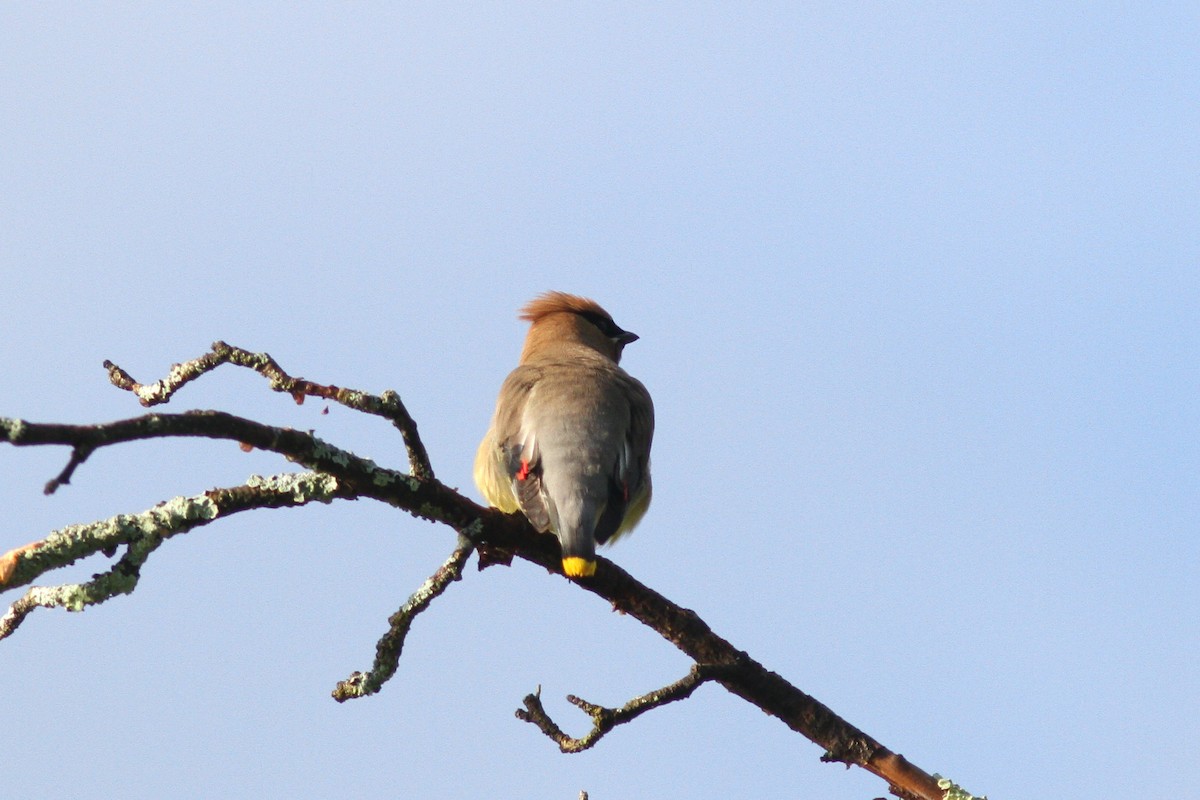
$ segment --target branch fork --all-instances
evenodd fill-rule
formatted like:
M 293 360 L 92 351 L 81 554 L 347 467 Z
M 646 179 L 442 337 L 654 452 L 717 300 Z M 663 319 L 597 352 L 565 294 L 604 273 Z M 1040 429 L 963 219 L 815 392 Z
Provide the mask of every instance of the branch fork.
M 566 696 L 567 701 L 587 714 L 592 719 L 592 729 L 583 737 L 575 738 L 568 735 L 550 718 L 541 702 L 541 687 L 523 699 L 524 708 L 514 712 L 517 718 L 534 725 L 545 735 L 557 744 L 562 753 L 579 753 L 592 747 L 613 728 L 631 721 L 647 711 L 688 697 L 701 685 L 730 672 L 729 668 L 719 665 L 694 664 L 688 674 L 672 684 L 632 699 L 620 708 L 610 708 L 598 705 L 572 695 Z

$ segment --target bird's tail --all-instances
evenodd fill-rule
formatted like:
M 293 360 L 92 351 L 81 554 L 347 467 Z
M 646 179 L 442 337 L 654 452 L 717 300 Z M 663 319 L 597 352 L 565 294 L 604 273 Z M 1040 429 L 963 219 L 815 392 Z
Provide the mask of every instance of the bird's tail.
M 559 538 L 562 550 L 562 564 L 564 574 L 570 578 L 589 577 L 594 574 L 596 569 L 595 552 L 595 544 L 592 533 L 583 526 L 577 525 L 564 526 L 559 533 Z

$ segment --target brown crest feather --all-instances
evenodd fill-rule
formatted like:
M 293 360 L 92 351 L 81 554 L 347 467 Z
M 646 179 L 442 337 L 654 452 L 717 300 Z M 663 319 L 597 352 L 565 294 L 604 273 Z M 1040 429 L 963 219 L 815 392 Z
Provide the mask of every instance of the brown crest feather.
M 593 300 L 557 291 L 549 291 L 538 296 L 522 308 L 519 318 L 534 323 L 551 314 L 563 312 L 582 314 L 597 314 L 611 319 L 611 315 Z

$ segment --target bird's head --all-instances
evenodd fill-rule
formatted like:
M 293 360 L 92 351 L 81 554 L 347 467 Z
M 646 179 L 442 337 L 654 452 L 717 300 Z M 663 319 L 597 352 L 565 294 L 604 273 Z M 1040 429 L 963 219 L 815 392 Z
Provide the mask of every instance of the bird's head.
M 593 300 L 556 291 L 544 293 L 528 303 L 521 311 L 520 318 L 529 321 L 531 325 L 522 355 L 522 363 L 551 348 L 562 343 L 583 344 L 619 363 L 625 345 L 637 340 L 638 336 L 617 326 L 609 313 Z

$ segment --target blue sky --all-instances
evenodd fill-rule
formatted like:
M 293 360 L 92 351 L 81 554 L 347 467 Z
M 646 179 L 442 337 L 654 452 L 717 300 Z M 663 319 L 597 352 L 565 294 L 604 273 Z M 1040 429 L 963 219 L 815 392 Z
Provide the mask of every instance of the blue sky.
M 0 329 L 5 341 L 0 416 L 93 423 L 140 413 L 133 398 L 107 385 L 100 363 L 110 358 L 146 382 L 219 339 L 274 355 L 294 375 L 374 391 L 397 389 L 418 421 L 440 480 L 469 492 L 473 452 L 524 333 L 516 308 L 551 287 L 592 296 L 641 337 L 623 362 L 656 398 L 655 503 L 636 534 L 605 554 L 890 747 L 993 798 L 1140 795 L 1192 779 L 1198 713 L 1200 382 L 1200 15 L 1191 4 L 824 4 L 355 4 L 95 4 L 8 5 L 0 14 Z M 591 752 L 568 758 L 511 713 L 536 685 L 568 731 L 586 729 L 564 694 L 612 705 L 683 676 L 688 662 L 651 632 L 529 564 L 469 574 L 416 623 L 397 675 L 380 696 L 338 706 L 327 695 L 337 681 L 368 664 L 387 617 L 453 547 L 453 533 L 364 502 L 243 516 L 172 541 L 147 564 L 137 593 L 79 615 L 40 611 L 0 647 L 0 684 L 7 689 L 4 786 L 10 796 L 251 797 L 505 796 L 546 798 L 869 797 L 885 790 L 871 775 L 819 763 L 820 749 L 714 687 L 615 732 Z M 61 451 L 0 450 L 1 550 L 54 530 L 290 467 L 223 442 L 145 443 L 97 453 L 55 497 L 39 493 L 67 456 Z M 403 465 L 403 446 L 376 421 L 271 394 L 258 377 L 227 369 L 180 393 L 174 408 L 217 408 L 307 430 L 389 465 Z M 97 559 L 60 576 L 81 579 L 103 567 Z

